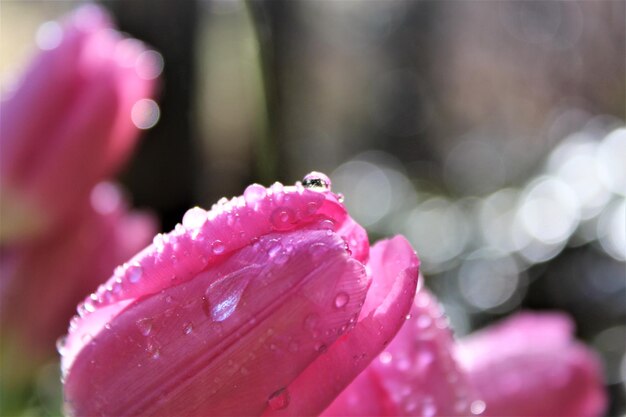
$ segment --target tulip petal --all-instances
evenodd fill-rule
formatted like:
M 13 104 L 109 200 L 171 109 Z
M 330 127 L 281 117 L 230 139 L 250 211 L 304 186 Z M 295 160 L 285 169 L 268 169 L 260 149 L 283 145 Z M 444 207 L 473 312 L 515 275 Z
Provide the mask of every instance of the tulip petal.
M 181 223 L 172 233 L 157 236 L 153 244 L 116 271 L 103 288 L 95 294 L 95 298 L 102 301 L 102 305 L 156 293 L 172 285 L 172 280 L 181 283 L 194 277 L 199 273 L 220 263 L 234 252 L 252 243 L 268 233 L 306 228 L 312 230 L 325 230 L 329 233 L 340 229 L 348 217 L 345 209 L 331 192 L 311 191 L 300 186 L 285 186 L 277 183 L 267 189 L 257 184 L 248 187 L 243 197 L 236 197 L 229 201 L 223 200 L 207 212 L 199 208 L 190 209 Z M 359 228 L 351 228 L 349 233 L 358 233 Z M 342 236 L 347 243 L 351 236 Z
M 396 407 L 382 383 L 379 376 L 368 367 L 344 390 L 322 414 L 325 417 L 361 417 L 370 416 L 374 417 L 391 416 L 396 416 Z
M 309 363 L 328 354 L 322 354 L 347 328 L 356 317 L 367 290 L 367 281 L 363 265 L 350 257 L 342 237 L 324 230 L 297 230 L 261 236 L 255 244 L 247 246 L 195 278 L 142 297 L 122 308 L 123 313 L 113 317 L 88 343 L 83 343 L 82 329 L 70 334 L 66 345 L 68 352 L 63 358 L 64 368 L 70 368 L 65 383 L 65 393 L 68 406 L 79 415 L 259 415 L 269 404 L 280 408 L 289 398 L 289 392 L 283 391 Z M 79 329 L 88 328 L 90 320 L 98 320 L 98 313 L 116 305 L 112 303 L 83 318 Z M 101 320 L 91 328 L 104 325 Z
M 326 354 L 319 357 L 289 386 L 291 397 L 290 406 L 282 410 L 267 409 L 265 416 L 282 415 L 298 416 L 317 415 L 323 411 L 343 389 L 351 383 L 385 347 L 393 338 L 405 321 L 405 316 L 410 310 L 418 279 L 418 260 L 409 243 L 402 237 L 397 237 L 391 240 L 379 242 L 372 249 L 371 260 L 377 260 L 370 265 L 374 283 L 379 279 L 391 282 L 377 287 L 381 293 L 383 288 L 388 290 L 386 296 L 381 300 L 380 293 L 368 294 L 367 298 L 374 297 L 381 302 L 367 316 L 361 317 L 354 328 L 331 346 Z M 405 263 L 399 262 L 392 262 L 388 265 L 383 262 L 390 259 L 382 255 L 389 246 L 400 252 L 397 259 L 394 255 L 392 260 L 403 259 Z
M 108 176 L 114 174 L 127 159 L 136 142 L 138 131 L 131 118 L 131 109 L 136 102 L 152 96 L 156 80 L 142 77 L 138 71 L 138 65 L 152 65 L 139 59 L 147 50 L 141 42 L 123 37 L 113 29 L 107 14 L 102 8 L 92 5 L 82 7 L 60 26 L 61 40 L 57 46 L 38 55 L 15 92 L 0 104 L 3 120 L 0 130 L 3 151 L 0 155 L 0 185 L 4 194 L 18 201 L 2 204 L 8 207 L 25 207 L 31 217 L 40 224 L 36 231 L 25 230 L 24 233 L 42 234 L 53 229 L 80 211 L 93 186 Z M 1 229 L 2 238 L 24 238 L 12 231 Z
M 460 343 L 458 356 L 467 371 L 472 383 L 476 386 L 486 404 L 485 416 L 600 416 L 606 407 L 606 395 L 602 388 L 602 379 L 598 360 L 592 352 L 582 344 L 572 340 L 573 324 L 565 315 L 552 313 L 523 313 L 473 335 Z

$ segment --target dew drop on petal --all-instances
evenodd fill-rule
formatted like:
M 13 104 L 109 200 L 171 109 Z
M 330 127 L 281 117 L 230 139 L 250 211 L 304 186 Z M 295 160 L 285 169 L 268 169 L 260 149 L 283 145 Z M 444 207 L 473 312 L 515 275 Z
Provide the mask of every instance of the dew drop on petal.
M 140 331 L 142 335 L 147 336 L 151 333 L 153 322 L 153 320 L 149 318 L 144 318 L 137 321 L 136 324 Z
M 339 292 L 336 296 L 334 300 L 334 306 L 339 309 L 345 307 L 349 301 L 349 296 L 348 294 L 344 292 Z
M 313 257 L 315 259 L 319 259 L 326 253 L 328 249 L 324 243 L 318 242 L 320 243 L 315 243 L 310 246 L 309 248 L 309 252 Z
M 267 401 L 269 406 L 273 410 L 278 410 L 285 409 L 289 404 L 290 400 L 290 396 L 288 390 L 283 388 L 276 391 L 269 396 Z
M 127 271 L 128 277 L 129 282 L 134 284 L 138 283 L 141 279 L 143 275 L 143 268 L 139 265 L 131 265 L 128 269 Z
M 332 220 L 328 219 L 324 220 L 322 220 L 319 224 L 319 228 L 322 230 L 327 230 L 331 231 L 334 230 L 335 226 L 334 222 Z
M 270 221 L 276 230 L 286 230 L 290 228 L 295 221 L 295 213 L 291 208 L 287 207 L 277 207 L 272 213 L 270 217 Z
M 195 207 L 188 210 L 184 215 L 182 220 L 182 224 L 185 228 L 190 229 L 195 229 L 201 227 L 207 220 L 207 212 L 203 209 L 199 207 Z
M 323 343 L 319 342 L 315 344 L 314 348 L 317 352 L 321 353 L 325 353 L 327 350 L 327 345 Z
M 307 174 L 302 181 L 302 187 L 315 191 L 321 192 L 330 191 L 331 187 L 331 182 L 329 178 L 325 174 L 318 172 L 312 172 Z
M 246 204 L 250 206 L 254 206 L 258 202 L 263 199 L 266 195 L 266 188 L 258 184 L 252 184 L 245 189 L 244 193 L 244 197 Z
M 56 342 L 56 348 L 58 353 L 63 357 L 66 352 L 65 345 L 67 336 L 64 335 L 64 336 L 59 337 Z
M 223 242 L 219 240 L 215 240 L 212 244 L 212 252 L 217 255 L 221 254 L 224 252 L 225 248 L 225 246 Z
M 288 346 L 289 351 L 292 352 L 298 352 L 299 348 L 299 346 L 298 342 L 294 341 L 291 341 Z
M 183 333 L 186 335 L 188 335 L 192 333 L 193 331 L 193 324 L 190 322 L 186 323 L 185 323 L 183 327 Z

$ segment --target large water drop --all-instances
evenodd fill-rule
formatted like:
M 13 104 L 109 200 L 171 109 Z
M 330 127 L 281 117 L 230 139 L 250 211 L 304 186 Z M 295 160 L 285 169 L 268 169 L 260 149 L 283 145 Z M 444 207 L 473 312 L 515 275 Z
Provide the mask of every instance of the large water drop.
M 330 191 L 331 187 L 331 182 L 329 178 L 325 174 L 318 172 L 314 171 L 306 175 L 302 181 L 302 185 L 306 188 L 315 191 L 321 192 Z

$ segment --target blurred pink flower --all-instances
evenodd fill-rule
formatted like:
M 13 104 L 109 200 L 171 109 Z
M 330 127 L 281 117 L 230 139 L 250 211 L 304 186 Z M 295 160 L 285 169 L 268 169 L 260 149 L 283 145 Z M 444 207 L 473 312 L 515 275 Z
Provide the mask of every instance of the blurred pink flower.
M 152 245 L 118 269 L 111 279 L 80 305 L 61 351 L 66 405 L 70 414 L 83 415 L 318 415 L 388 344 L 404 322 L 414 296 L 417 280 L 418 257 L 402 236 L 375 244 L 370 250 L 366 232 L 349 217 L 339 197 L 330 191 L 330 182 L 323 174 L 311 173 L 301 185 L 283 187 L 279 182 L 267 189 L 257 184 L 249 186 L 241 197 L 221 201 L 208 212 L 198 208 L 190 209 L 172 233 L 157 236 Z
M 93 189 L 90 205 L 75 218 L 71 227 L 67 227 L 64 233 L 50 234 L 37 241 L 4 249 L 1 253 L 2 297 L 1 315 L 4 322 L 4 336 L 10 336 L 15 331 L 32 346 L 49 352 L 48 357 L 54 352 L 54 341 L 65 331 L 68 318 L 72 316 L 75 304 L 91 289 L 109 275 L 116 265 L 141 250 L 150 240 L 157 227 L 152 216 L 141 212 L 129 212 L 121 192 L 111 183 L 101 183 Z
M 138 130 L 131 120 L 131 112 L 134 106 L 152 95 L 158 70 L 154 51 L 148 51 L 140 41 L 124 37 L 113 29 L 107 14 L 98 6 L 91 5 L 80 8 L 66 19 L 62 25 L 52 22 L 47 23 L 51 38 L 44 42 L 45 49 L 37 55 L 14 91 L 1 102 L 0 147 L 0 185 L 3 220 L 0 230 L 0 241 L 5 243 L 40 235 L 73 220 L 75 213 L 85 210 L 93 186 L 116 172 L 128 157 L 136 142 Z
M 597 358 L 582 344 L 572 340 L 572 323 L 565 315 L 544 313 L 523 313 L 479 332 L 455 344 L 446 318 L 434 297 L 422 289 L 417 294 L 408 321 L 385 351 L 324 411 L 323 416 L 466 416 L 473 415 L 496 416 L 601 416 L 605 408 L 606 400 Z
M 61 24 L 49 22 L 44 25 L 50 36 L 43 41 L 44 50 L 36 56 L 17 87 L 1 104 L 0 143 L 0 209 L 2 213 L 0 232 L 0 310 L 2 322 L 2 359 L 3 377 L 10 373 L 6 368 L 13 366 L 23 375 L 43 357 L 52 357 L 54 350 L 54 340 L 63 333 L 74 306 L 83 295 L 108 276 L 116 265 L 145 246 L 156 229 L 154 220 L 150 215 L 130 212 L 119 190 L 113 184 L 101 182 L 116 172 L 128 157 L 137 140 L 139 131 L 130 118 L 134 104 L 151 96 L 158 70 L 153 51 L 149 51 L 137 40 L 125 38 L 114 30 L 106 13 L 95 5 L 79 8 Z M 2 378 L 8 383 L 17 382 L 17 378 Z M 29 359 L 20 361 L 15 354 Z
M 582 416 L 589 417 L 602 415 L 606 407 L 606 394 L 602 386 L 602 374 L 598 359 L 590 349 L 573 339 L 573 323 L 566 315 L 557 313 L 538 313 L 524 312 L 463 339 L 457 347 L 458 357 L 471 382 L 486 405 L 485 416 Z

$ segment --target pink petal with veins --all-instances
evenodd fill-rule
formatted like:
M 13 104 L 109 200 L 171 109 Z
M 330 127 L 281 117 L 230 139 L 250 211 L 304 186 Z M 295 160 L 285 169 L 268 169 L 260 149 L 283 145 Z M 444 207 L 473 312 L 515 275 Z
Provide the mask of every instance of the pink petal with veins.
M 573 323 L 565 315 L 554 313 L 521 313 L 516 316 L 481 331 L 461 341 L 457 351 L 459 359 L 486 404 L 485 416 L 584 416 L 589 417 L 602 415 L 606 407 L 606 395 L 602 387 L 602 377 L 598 360 L 588 348 L 573 339 Z
M 313 408 L 297 385 L 312 363 L 343 362 L 339 376 L 343 381 L 332 389 L 338 392 L 359 373 L 396 333 L 410 307 L 417 279 L 416 264 L 397 269 L 398 273 L 382 304 L 356 323 L 372 278 L 361 261 L 368 258 L 367 238 L 362 228 L 352 221 L 336 195 L 329 191 L 330 181 L 322 174 L 316 174 L 328 187 L 318 187 L 316 181 L 285 188 L 278 183 L 267 189 L 256 184 L 247 188 L 243 196 L 219 203 L 208 212 L 197 208 L 190 210 L 173 233 L 155 237 L 155 242 L 122 267 L 105 285 L 79 306 L 80 316 L 73 320 L 63 352 L 63 367 L 66 374 L 65 393 L 68 406 L 78 415 L 258 415 L 269 410 L 298 415 L 303 408 L 321 411 L 332 400 L 326 393 Z M 362 357 L 353 359 L 353 349 L 357 346 L 364 351 Z
M 265 416 L 278 415 L 303 416 L 318 415 L 350 384 L 391 341 L 404 323 L 411 306 L 417 284 L 419 260 L 405 238 L 398 236 L 393 239 L 379 242 L 372 248 L 370 261 L 368 265 L 372 274 L 372 285 L 366 299 L 364 307 L 354 329 L 345 335 L 330 347 L 327 354 L 318 358 L 290 385 L 289 390 L 294 394 L 290 407 L 284 410 L 268 410 Z M 375 415 L 378 411 L 388 409 L 384 396 L 378 402 L 371 398 L 363 401 L 362 407 L 369 402 L 372 407 L 371 414 Z M 371 387 L 370 391 L 379 391 L 370 382 L 358 381 L 356 390 L 363 385 Z M 344 415 L 354 414 L 356 410 L 341 410 L 337 414 Z M 344 399 L 346 404 L 351 403 L 350 399 Z M 372 307 L 363 314 L 367 306 Z

